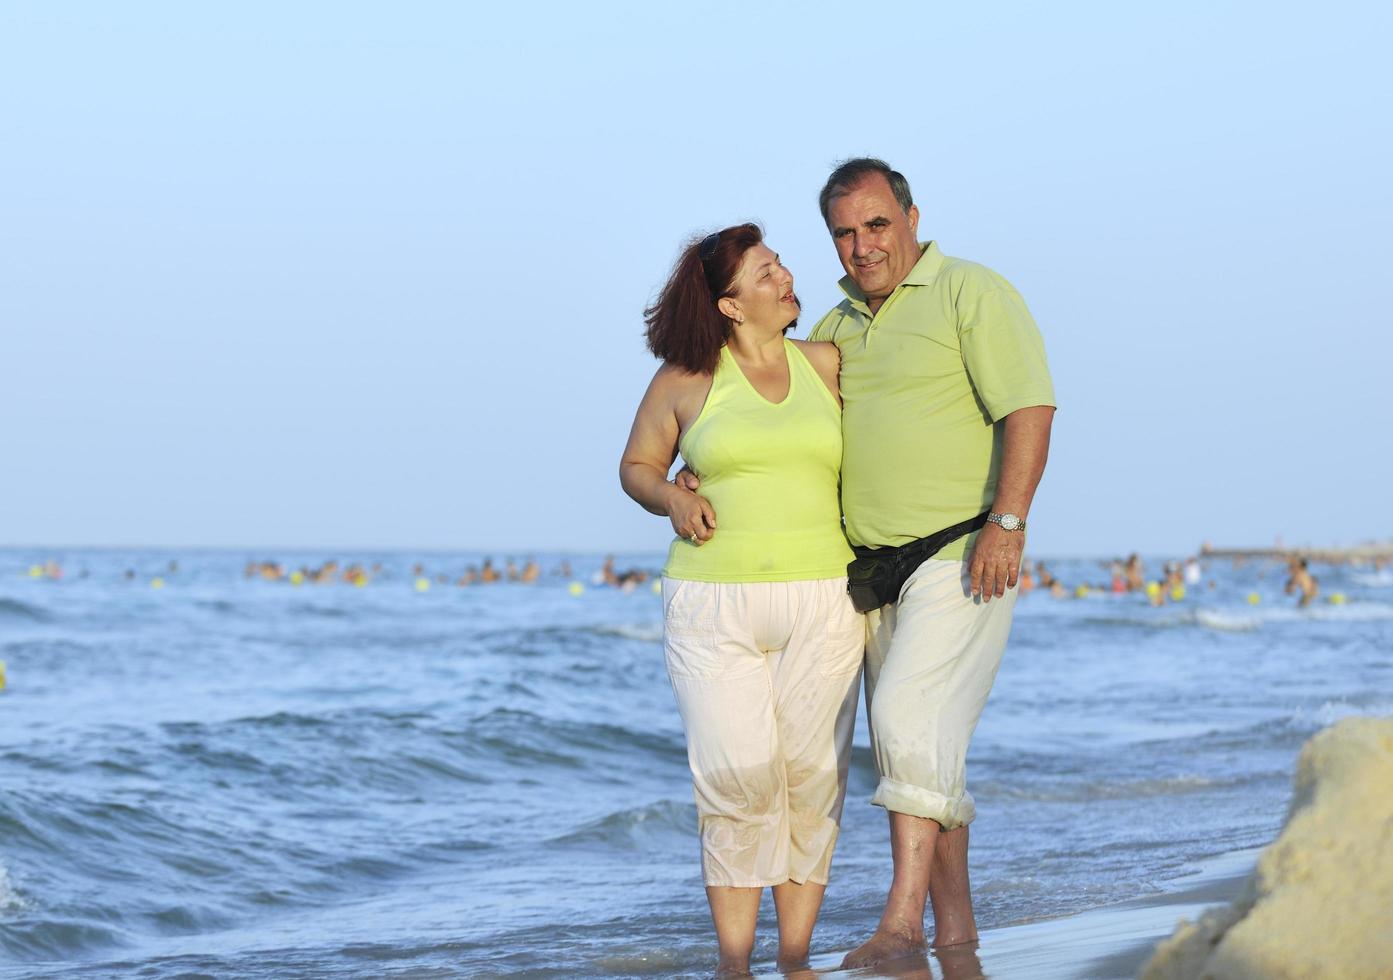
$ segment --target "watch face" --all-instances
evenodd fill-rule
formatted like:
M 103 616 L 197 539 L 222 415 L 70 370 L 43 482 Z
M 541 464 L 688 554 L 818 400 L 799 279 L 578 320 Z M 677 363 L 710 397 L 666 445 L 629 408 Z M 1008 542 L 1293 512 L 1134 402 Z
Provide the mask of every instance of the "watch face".
M 1012 514 L 1006 514 L 1002 516 L 1000 523 L 1003 529 L 1010 531 L 1018 529 L 1021 523 L 1019 518 Z

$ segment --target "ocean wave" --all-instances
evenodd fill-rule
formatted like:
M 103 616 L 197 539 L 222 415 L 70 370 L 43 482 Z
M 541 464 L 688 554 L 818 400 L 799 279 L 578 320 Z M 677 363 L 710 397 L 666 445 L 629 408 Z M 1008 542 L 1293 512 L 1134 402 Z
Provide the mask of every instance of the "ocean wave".
M 1197 624 L 1208 628 L 1224 632 L 1250 632 L 1261 628 L 1263 619 L 1255 615 L 1205 609 L 1195 610 L 1194 619 Z
M 351 618 L 357 614 L 356 610 L 333 606 L 326 606 L 310 603 L 301 603 L 289 607 L 289 611 L 294 614 L 333 619 L 344 619 Z M 379 610 L 372 610 L 375 615 L 380 614 Z
M 1393 717 L 1393 701 L 1371 701 L 1367 703 L 1352 703 L 1346 700 L 1338 701 L 1326 701 L 1312 709 L 1298 709 L 1287 720 L 1288 725 L 1303 731 L 1327 727 L 1342 719 L 1352 717 Z
M 15 960 L 46 961 L 67 961 L 76 956 L 114 948 L 124 944 L 125 938 L 121 932 L 93 921 L 75 921 L 68 919 L 36 919 L 10 924 L 0 932 L 0 950 L 9 953 Z M 35 976 L 34 972 L 15 976 Z
M 651 643 L 663 642 L 663 627 L 659 625 L 634 625 L 620 624 L 609 626 L 597 626 L 584 628 L 584 631 L 600 636 L 615 637 Z
M 25 619 L 38 622 L 45 622 L 51 620 L 51 614 L 42 607 L 15 599 L 0 596 L 0 618 Z
M 668 800 L 661 800 L 647 805 L 617 811 L 587 823 L 552 840 L 558 844 L 598 844 L 614 847 L 647 847 L 655 836 L 676 834 L 685 837 L 694 836 L 697 826 L 696 805 Z
M 1101 800 L 1118 800 L 1185 795 L 1238 785 L 1242 780 L 1218 780 L 1195 775 L 1177 776 L 1136 780 L 1122 780 L 1100 779 L 1072 785 L 1066 784 L 1035 785 L 997 780 L 987 780 L 974 783 L 972 788 L 975 795 L 985 800 L 992 797 L 1043 802 L 1087 802 Z
M 470 721 L 468 731 L 509 762 L 521 759 L 575 768 L 601 762 L 599 754 L 611 755 L 616 754 L 631 758 L 635 750 L 670 761 L 681 762 L 687 757 L 681 734 L 638 731 L 610 723 L 561 721 L 546 718 L 529 711 L 507 708 L 496 708 Z
M 1259 607 L 1244 606 L 1218 607 L 1137 609 L 1133 615 L 1085 616 L 1078 621 L 1084 625 L 1100 627 L 1126 627 L 1148 630 L 1183 629 L 1197 627 L 1223 632 L 1252 632 L 1269 625 L 1288 624 L 1304 622 L 1361 622 L 1393 619 L 1393 604 L 1378 602 L 1347 601 L 1339 605 L 1325 602 L 1302 609 L 1290 605 Z
M 196 608 L 202 609 L 211 612 L 226 615 L 240 615 L 243 611 L 239 605 L 228 600 L 217 599 L 219 600 L 196 600 L 194 604 Z
M 29 903 L 18 891 L 10 881 L 8 870 L 0 864 L 0 916 L 7 912 L 22 911 L 29 907 Z

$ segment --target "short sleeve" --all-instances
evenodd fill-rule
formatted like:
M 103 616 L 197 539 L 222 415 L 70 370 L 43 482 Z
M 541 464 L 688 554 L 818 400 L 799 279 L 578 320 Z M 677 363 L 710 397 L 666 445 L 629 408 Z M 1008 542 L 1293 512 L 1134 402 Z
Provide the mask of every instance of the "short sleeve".
M 959 334 L 964 363 L 978 397 L 995 422 L 1019 409 L 1034 406 L 1055 406 L 1055 395 L 1040 331 L 1021 297 L 1007 281 L 989 270 L 982 268 L 965 282 L 958 295 Z
M 825 342 L 832 341 L 835 331 L 830 325 L 836 318 L 838 310 L 835 308 L 826 314 L 813 326 L 808 335 L 807 340 L 814 342 Z

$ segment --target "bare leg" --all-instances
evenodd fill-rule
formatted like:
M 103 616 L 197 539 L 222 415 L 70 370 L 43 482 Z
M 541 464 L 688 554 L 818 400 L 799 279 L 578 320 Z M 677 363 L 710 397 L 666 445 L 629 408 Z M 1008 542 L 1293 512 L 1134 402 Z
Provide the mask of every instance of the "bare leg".
M 809 882 L 801 884 L 789 880 L 772 888 L 777 913 L 779 930 L 779 944 L 778 965 L 782 970 L 807 965 L 811 939 L 816 919 L 825 891 L 825 885 Z
M 762 889 L 721 886 L 707 886 L 706 890 L 718 941 L 719 955 L 716 977 L 737 977 L 750 975 L 750 959 L 754 943 L 757 919 Z
M 965 825 L 950 831 L 940 831 L 935 845 L 930 890 L 930 895 L 934 917 L 934 937 L 932 945 L 937 948 L 974 942 L 978 939 L 973 911 L 968 870 L 969 828 Z
M 846 969 L 869 966 L 899 957 L 923 952 L 926 947 L 923 925 L 925 907 L 928 899 L 936 845 L 941 829 L 938 823 L 930 819 L 889 811 L 892 856 L 894 869 L 892 884 L 879 925 L 870 939 L 845 957 L 842 967 Z

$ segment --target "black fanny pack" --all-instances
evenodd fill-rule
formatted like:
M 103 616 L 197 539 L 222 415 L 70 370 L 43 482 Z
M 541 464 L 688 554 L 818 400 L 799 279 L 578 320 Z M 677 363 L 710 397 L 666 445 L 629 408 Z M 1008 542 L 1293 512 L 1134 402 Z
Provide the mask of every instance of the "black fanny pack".
M 975 517 L 927 536 L 897 547 L 870 548 L 852 546 L 856 557 L 847 567 L 848 593 L 856 610 L 865 613 L 896 601 L 905 582 L 918 567 L 948 544 L 985 526 L 989 511 Z

